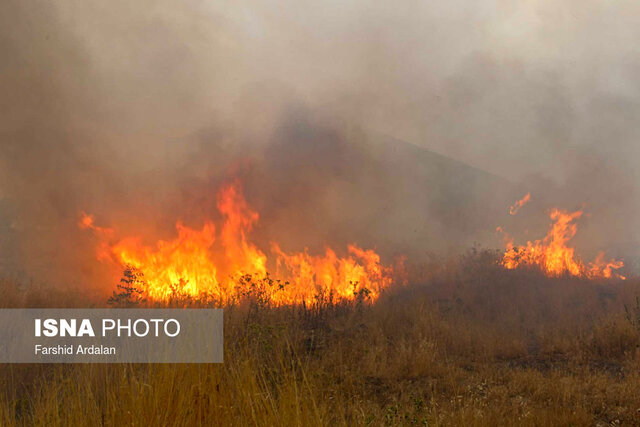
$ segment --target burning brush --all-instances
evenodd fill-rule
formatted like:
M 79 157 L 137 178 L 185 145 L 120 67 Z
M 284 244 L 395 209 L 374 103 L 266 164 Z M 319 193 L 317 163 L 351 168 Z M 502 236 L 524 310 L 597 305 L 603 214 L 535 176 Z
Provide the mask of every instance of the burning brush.
M 139 236 L 118 237 L 115 229 L 96 226 L 92 217 L 83 213 L 79 223 L 80 228 L 93 230 L 99 241 L 97 252 L 98 260 L 107 260 L 119 268 L 134 268 L 143 276 L 146 296 L 154 300 L 166 300 L 178 286 L 181 292 L 194 297 L 206 294 L 225 304 L 241 296 L 249 276 L 261 283 L 277 284 L 265 288 L 266 297 L 271 303 L 278 304 L 310 303 L 320 293 L 330 294 L 338 300 L 354 299 L 359 295 L 366 295 L 372 300 L 377 299 L 383 290 L 391 285 L 394 280 L 394 268 L 381 263 L 380 256 L 373 250 L 362 249 L 355 244 L 348 245 L 348 256 L 339 256 L 332 248 L 326 248 L 324 255 L 311 255 L 307 250 L 297 253 L 285 253 L 277 242 L 271 242 L 271 253 L 275 261 L 270 264 L 266 254 L 248 239 L 249 234 L 259 218 L 259 214 L 250 208 L 244 198 L 239 180 L 235 181 L 219 190 L 216 206 L 224 219 L 220 229 L 211 221 L 205 222 L 201 229 L 193 229 L 178 221 L 176 225 L 177 236 L 171 240 L 159 240 L 153 245 L 145 245 Z M 269 274 L 267 265 L 274 265 L 273 275 Z M 282 279 L 274 282 L 272 276 Z
M 593 261 L 585 264 L 575 253 L 575 248 L 568 245 L 569 241 L 577 234 L 577 226 L 576 222 L 583 214 L 582 210 L 571 212 L 554 208 L 550 213 L 551 225 L 547 234 L 542 240 L 528 241 L 525 246 L 516 246 L 513 239 L 505 233 L 505 242 L 506 250 L 501 261 L 501 265 L 508 269 L 513 269 L 524 266 L 531 266 L 541 269 L 547 276 L 554 277 L 567 275 L 590 278 L 611 278 L 626 279 L 615 271 L 623 267 L 624 263 L 619 260 L 606 260 L 604 252 L 600 252 Z M 511 208 L 510 212 L 513 216 L 521 206 L 530 200 L 530 195 L 528 194 Z M 497 231 L 503 232 L 502 228 L 498 226 Z

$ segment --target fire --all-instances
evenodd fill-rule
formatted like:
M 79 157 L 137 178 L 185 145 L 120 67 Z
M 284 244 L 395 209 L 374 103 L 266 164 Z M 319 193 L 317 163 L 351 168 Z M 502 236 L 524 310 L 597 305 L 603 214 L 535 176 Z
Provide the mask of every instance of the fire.
M 297 253 L 285 253 L 277 242 L 271 242 L 272 264 L 265 253 L 249 240 L 249 235 L 259 218 L 259 214 L 251 209 L 244 198 L 239 181 L 235 181 L 219 190 L 216 206 L 224 219 L 219 227 L 209 220 L 200 229 L 188 227 L 178 220 L 176 224 L 177 237 L 170 240 L 161 240 L 147 246 L 138 235 L 116 238 L 114 229 L 95 226 L 93 217 L 83 213 L 79 223 L 80 228 L 93 230 L 99 241 L 97 255 L 100 260 L 110 260 L 121 269 L 131 267 L 142 273 L 147 296 L 154 300 L 165 300 L 178 290 L 195 298 L 206 293 L 225 303 L 238 299 L 247 292 L 247 285 L 261 290 L 261 295 L 275 304 L 311 303 L 319 293 L 331 294 L 337 299 L 353 299 L 363 294 L 374 300 L 393 282 L 394 272 L 392 267 L 383 265 L 378 254 L 372 250 L 365 250 L 354 244 L 348 245 L 348 255 L 341 257 L 331 248 L 326 248 L 324 255 L 310 255 L 307 250 Z M 272 279 L 267 265 L 274 265 L 273 276 L 281 280 Z
M 509 210 L 510 215 L 516 215 L 520 208 L 522 207 L 529 202 L 531 197 L 530 193 L 527 193 L 523 198 L 517 201 L 514 205 L 510 207 L 510 212 Z
M 506 250 L 500 264 L 509 269 L 514 269 L 521 266 L 535 266 L 543 270 L 548 276 L 555 277 L 567 274 L 574 276 L 592 278 L 609 278 L 616 277 L 622 279 L 625 277 L 613 271 L 623 267 L 623 262 L 618 260 L 605 260 L 604 253 L 600 252 L 594 261 L 587 264 L 583 263 L 575 253 L 575 248 L 567 245 L 577 232 L 577 226 L 575 222 L 583 215 L 583 211 L 568 212 L 563 210 L 553 209 L 550 214 L 551 224 L 550 230 L 542 240 L 530 241 L 524 247 L 516 247 L 509 236 L 505 235 Z M 499 227 L 497 231 L 502 231 Z
M 323 288 L 333 290 L 337 299 L 348 299 L 353 297 L 354 292 L 363 291 L 374 299 L 378 297 L 381 291 L 392 283 L 392 269 L 381 264 L 379 255 L 372 250 L 364 250 L 355 245 L 348 245 L 349 256 L 340 259 L 332 249 L 327 248 L 324 256 L 317 256 L 309 255 L 307 251 L 293 254 L 285 254 L 275 242 L 271 248 L 277 256 L 278 271 L 284 270 L 285 274 L 292 278 L 293 289 L 304 298 L 304 295 L 313 295 L 316 291 L 318 282 Z
M 82 229 L 91 229 L 97 235 L 101 237 L 101 241 L 99 246 L 97 249 L 97 258 L 100 260 L 104 260 L 110 258 L 110 249 L 107 242 L 112 238 L 113 234 L 113 230 L 108 228 L 99 227 L 94 224 L 94 217 L 82 211 L 78 225 Z

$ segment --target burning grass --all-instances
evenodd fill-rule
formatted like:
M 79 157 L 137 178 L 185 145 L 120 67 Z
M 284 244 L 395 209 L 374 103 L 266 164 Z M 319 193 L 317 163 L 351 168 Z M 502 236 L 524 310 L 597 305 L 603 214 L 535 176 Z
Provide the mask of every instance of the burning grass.
M 594 261 L 587 263 L 583 262 L 577 254 L 575 248 L 570 245 L 570 241 L 576 234 L 578 228 L 576 222 L 585 213 L 581 210 L 570 212 L 555 208 L 550 213 L 551 224 L 547 235 L 542 239 L 528 242 L 522 246 L 516 246 L 513 239 L 506 232 L 504 236 L 506 250 L 500 264 L 509 270 L 524 266 L 538 268 L 550 276 L 557 277 L 565 274 L 593 279 L 614 277 L 624 281 L 625 277 L 616 271 L 625 266 L 622 260 L 606 259 L 604 252 L 600 251 Z M 510 208 L 510 214 L 513 215 L 530 200 L 530 193 Z M 497 231 L 503 232 L 502 228 L 498 226 Z
M 458 425 L 585 425 L 618 423 L 636 425 L 640 422 L 640 333 L 637 320 L 640 312 L 634 301 L 640 290 L 639 280 L 593 280 L 567 275 L 551 278 L 536 269 L 505 270 L 498 264 L 501 252 L 474 250 L 457 260 L 440 260 L 428 266 L 411 266 L 409 273 L 414 285 L 391 288 L 373 302 L 365 292 L 345 301 L 327 292 L 302 305 L 277 305 L 264 296 L 263 287 L 276 285 L 245 277 L 244 297 L 225 308 L 225 363 L 220 365 L 4 365 L 0 377 L 0 424 L 7 425 Z M 38 299 L 36 290 L 18 291 L 9 282 L 3 283 L 6 305 L 72 305 L 64 295 Z M 136 304 L 185 306 L 217 304 L 176 291 L 171 300 L 161 302 L 140 299 Z M 123 288 L 135 285 L 136 274 L 124 277 Z
M 180 221 L 176 223 L 177 236 L 169 240 L 159 240 L 154 244 L 145 244 L 140 236 L 118 236 L 115 229 L 97 226 L 92 216 L 82 213 L 79 223 L 80 228 L 92 230 L 97 238 L 97 259 L 107 263 L 114 269 L 134 269 L 144 277 L 144 290 L 148 297 L 156 301 L 166 301 L 175 294 L 175 286 L 182 293 L 198 299 L 213 299 L 229 305 L 241 298 L 247 275 L 262 283 L 269 283 L 270 271 L 282 279 L 278 287 L 264 287 L 266 297 L 276 304 L 311 303 L 319 291 L 329 292 L 341 299 L 351 299 L 360 292 L 366 292 L 371 299 L 375 299 L 394 281 L 403 281 L 399 274 L 403 271 L 382 263 L 379 255 L 373 249 L 364 249 L 355 244 L 348 245 L 346 254 L 338 255 L 337 251 L 327 246 L 321 255 L 311 254 L 306 250 L 295 253 L 286 253 L 277 242 L 271 242 L 271 258 L 250 240 L 250 234 L 259 218 L 259 214 L 250 208 L 243 195 L 241 183 L 237 179 L 219 190 L 217 197 L 217 208 L 223 219 L 219 227 L 208 219 L 200 229 L 190 228 Z

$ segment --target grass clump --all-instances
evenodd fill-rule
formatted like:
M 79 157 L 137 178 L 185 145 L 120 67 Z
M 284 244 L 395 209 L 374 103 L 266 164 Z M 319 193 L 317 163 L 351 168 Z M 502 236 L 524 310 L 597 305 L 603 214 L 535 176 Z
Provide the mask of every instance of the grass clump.
M 640 290 L 640 281 L 596 281 L 566 277 L 552 279 L 532 270 L 503 270 L 493 262 L 495 254 L 476 250 L 457 260 L 442 260 L 436 268 L 414 267 L 413 285 L 394 287 L 372 303 L 365 294 L 351 301 L 337 300 L 333 295 L 319 293 L 312 303 L 276 307 L 263 297 L 266 288 L 289 285 L 270 278 L 267 283 L 245 276 L 244 297 L 225 307 L 225 363 L 216 365 L 144 364 L 93 365 L 3 365 L 0 374 L 0 425 L 30 425 L 265 425 L 333 426 L 338 425 L 472 425 L 483 426 L 510 425 L 639 425 L 640 421 L 640 335 L 632 306 Z M 154 305 L 133 289 L 139 289 L 138 277 L 131 271 L 113 296 L 114 305 Z M 216 306 L 213 300 L 190 299 L 176 292 L 175 299 L 163 304 L 179 306 Z

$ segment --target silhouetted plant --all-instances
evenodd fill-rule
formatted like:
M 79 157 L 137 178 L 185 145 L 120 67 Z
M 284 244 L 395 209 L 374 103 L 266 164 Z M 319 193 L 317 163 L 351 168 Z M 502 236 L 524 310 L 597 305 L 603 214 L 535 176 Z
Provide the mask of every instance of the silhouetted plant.
M 349 283 L 353 286 L 354 300 L 357 306 L 361 306 L 365 301 L 370 301 L 371 290 L 365 287 L 361 287 L 358 289 L 359 285 L 359 281 L 351 282 Z
M 289 282 L 271 278 L 268 273 L 263 277 L 256 277 L 251 274 L 245 274 L 240 276 L 237 281 L 240 296 L 247 299 L 252 303 L 261 308 L 266 307 L 271 305 L 274 295 L 284 290 L 289 284 Z
M 117 284 L 117 291 L 113 291 L 113 295 L 107 301 L 112 307 L 123 308 L 127 308 L 136 307 L 144 303 L 147 300 L 143 296 L 146 285 L 143 274 L 140 270 L 133 266 L 127 265 L 119 284 Z

